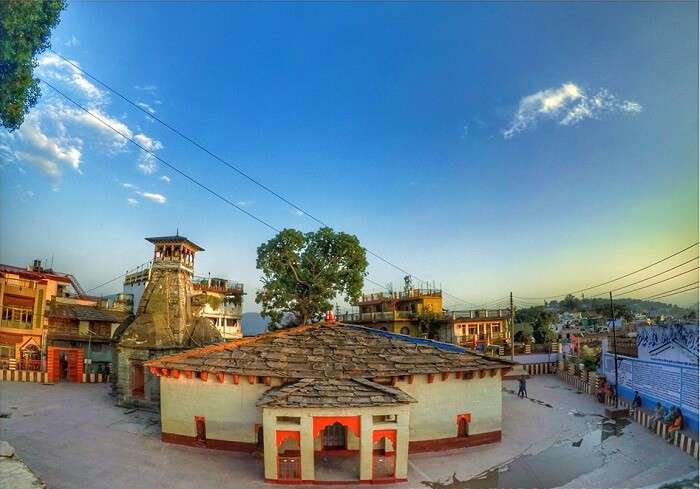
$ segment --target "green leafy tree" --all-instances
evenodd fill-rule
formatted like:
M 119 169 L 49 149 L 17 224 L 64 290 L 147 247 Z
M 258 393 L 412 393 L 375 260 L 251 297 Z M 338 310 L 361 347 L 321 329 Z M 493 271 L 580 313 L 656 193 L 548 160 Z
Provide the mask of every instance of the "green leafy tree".
M 356 236 L 340 232 L 336 233 L 330 228 L 324 227 L 314 232 L 305 233 L 292 229 L 284 229 L 267 242 L 258 247 L 257 268 L 261 270 L 263 287 L 256 295 L 256 303 L 261 304 L 261 314 L 271 319 L 270 329 L 303 324 L 321 319 L 324 313 L 332 308 L 331 301 L 339 294 L 348 302 L 356 302 L 361 295 L 367 264 L 366 253 Z
M 33 70 L 36 65 L 36 56 L 45 50 L 50 46 L 50 31 L 58 24 L 60 13 L 66 6 L 65 0 L 0 0 L 0 124 L 11 131 L 20 127 L 26 114 L 36 103 L 40 94 L 39 82 L 33 75 Z
M 559 302 L 559 306 L 564 310 L 570 312 L 578 310 L 581 304 L 580 300 L 571 294 L 568 294 L 563 300 Z
M 439 336 L 439 330 L 441 325 L 444 324 L 444 320 L 441 314 L 433 311 L 428 307 L 418 314 L 418 321 L 419 331 L 430 339 L 437 339 Z
M 555 336 L 550 326 L 556 321 L 556 315 L 551 311 L 546 309 L 542 306 L 536 306 L 524 309 L 516 310 L 516 332 L 519 323 L 527 324 L 536 343 L 540 344 L 552 341 Z M 519 341 L 518 338 L 524 339 L 526 335 L 516 336 L 514 340 Z

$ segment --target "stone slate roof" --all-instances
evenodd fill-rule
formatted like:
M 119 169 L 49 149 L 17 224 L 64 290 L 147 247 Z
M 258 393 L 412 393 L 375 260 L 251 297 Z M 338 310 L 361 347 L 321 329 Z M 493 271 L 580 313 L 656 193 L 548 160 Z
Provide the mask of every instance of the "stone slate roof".
M 184 243 L 188 245 L 197 251 L 205 251 L 203 248 L 183 236 L 175 235 L 177 236 L 170 236 L 152 237 L 144 238 L 148 241 L 154 244 L 163 243 Z
M 455 345 L 420 339 L 352 325 L 322 323 L 302 326 L 196 349 L 177 354 L 164 356 L 146 363 L 152 367 L 197 371 L 219 372 L 232 374 L 303 379 L 342 379 L 367 378 L 463 371 L 474 371 L 507 368 L 512 366 L 511 362 L 470 353 Z
M 294 383 L 272 388 L 265 392 L 257 403 L 258 406 L 273 407 L 291 407 L 295 408 L 312 407 L 358 407 L 395 405 L 416 402 L 413 398 L 399 389 L 381 385 L 361 378 L 353 379 L 302 379 Z
M 81 321 L 94 321 L 115 323 L 124 321 L 130 314 L 122 311 L 115 311 L 100 309 L 93 306 L 73 304 L 69 304 L 50 302 L 47 311 L 47 317 L 56 318 L 69 319 Z

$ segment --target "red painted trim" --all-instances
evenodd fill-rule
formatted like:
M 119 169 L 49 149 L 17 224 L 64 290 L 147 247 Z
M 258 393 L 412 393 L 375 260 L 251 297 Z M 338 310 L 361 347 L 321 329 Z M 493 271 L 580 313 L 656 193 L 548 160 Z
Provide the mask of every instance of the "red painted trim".
M 473 379 L 474 375 L 474 372 L 472 371 L 468 371 L 465 376 L 464 378 L 468 380 Z
M 155 376 L 160 376 L 159 371 L 157 367 L 150 367 L 150 370 L 151 374 Z
M 247 377 L 249 384 L 255 384 L 256 377 L 254 376 L 249 375 Z
M 409 441 L 409 453 L 415 453 L 448 450 L 487 444 L 501 441 L 501 431 L 494 431 L 485 433 L 477 434 L 466 437 L 457 437 L 432 440 L 414 441 Z
M 271 378 L 270 376 L 266 376 L 265 378 L 264 376 L 264 383 L 266 386 L 270 386 L 271 384 Z
M 442 381 L 446 381 L 449 377 L 449 372 L 442 372 L 441 375 L 441 379 Z
M 376 430 L 372 432 L 372 442 L 375 443 L 381 439 L 386 438 L 390 440 L 395 450 L 396 446 L 396 430 Z
M 218 382 L 220 383 L 224 383 L 225 378 L 225 374 L 223 372 L 219 372 L 215 374 Z
M 491 369 L 490 372 L 490 376 L 493 377 L 497 375 L 499 370 L 497 369 Z
M 167 377 L 168 377 L 169 373 L 169 370 L 166 368 L 161 368 L 161 375 Z
M 313 437 L 317 438 L 323 429 L 336 423 L 339 423 L 352 431 L 358 439 L 360 436 L 360 416 L 313 416 Z
M 191 371 L 184 371 L 185 378 L 190 379 L 193 377 L 193 372 Z
M 204 371 L 200 372 L 200 379 L 205 382 L 207 381 L 208 377 L 208 372 Z
M 177 369 L 172 369 L 171 372 L 171 374 L 174 379 L 178 379 L 180 375 L 180 371 Z
M 162 433 L 161 438 L 163 442 L 202 448 L 214 449 L 240 452 L 253 453 L 258 450 L 257 443 L 241 442 L 225 440 L 207 439 L 204 444 L 197 441 L 195 437 L 169 433 Z
M 482 369 L 483 370 L 479 370 L 479 378 L 484 378 L 486 373 L 486 371 Z
M 427 374 L 427 383 L 429 383 L 429 384 L 434 382 L 434 379 L 435 375 L 433 374 Z
M 460 420 L 464 419 L 467 423 L 470 423 L 471 421 L 471 413 L 465 413 L 463 414 L 458 414 L 456 417 L 456 424 L 459 425 Z
M 458 371 L 455 373 L 456 379 L 461 379 L 462 377 L 463 372 L 462 371 Z
M 501 371 L 501 375 L 502 377 L 506 375 L 507 373 L 511 371 L 511 368 L 509 367 L 507 368 L 502 368 Z
M 414 375 L 412 374 L 408 376 L 408 384 L 413 384 L 414 379 Z
M 295 440 L 300 447 L 300 431 L 292 431 L 276 430 L 276 445 L 279 449 L 286 439 L 290 439 Z

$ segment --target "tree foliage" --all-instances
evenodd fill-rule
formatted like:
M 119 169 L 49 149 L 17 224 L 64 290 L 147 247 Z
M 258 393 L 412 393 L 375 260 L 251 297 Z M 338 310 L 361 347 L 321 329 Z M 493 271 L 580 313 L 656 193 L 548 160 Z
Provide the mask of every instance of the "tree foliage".
M 360 297 L 367 265 L 366 253 L 356 236 L 340 232 L 336 233 L 330 228 L 324 227 L 314 232 L 305 233 L 292 229 L 284 229 L 271 239 L 258 247 L 257 268 L 261 270 L 263 287 L 256 295 L 256 303 L 261 304 L 261 314 L 271 319 L 270 329 L 301 324 L 311 321 L 320 320 L 324 313 L 332 308 L 331 301 L 339 294 L 348 302 L 356 302 Z M 282 325 L 282 320 L 290 316 L 294 319 Z
M 39 81 L 32 75 L 36 63 L 35 57 L 50 46 L 50 31 L 58 24 L 60 13 L 66 6 L 65 0 L 1 0 L 0 5 L 0 124 L 11 131 L 20 127 L 25 115 L 36 102 L 40 94 Z
M 419 331 L 430 339 L 437 339 L 439 336 L 439 330 L 444 321 L 441 314 L 433 311 L 430 307 L 427 307 L 418 314 L 418 323 Z
M 518 323 L 527 323 L 531 327 L 532 335 L 535 339 L 535 343 L 542 344 L 554 341 L 555 335 L 551 327 L 557 318 L 553 312 L 546 309 L 542 306 L 537 306 L 518 310 L 517 309 L 515 314 L 516 330 Z M 524 338 L 521 334 L 520 339 Z M 516 337 L 516 341 L 519 339 Z

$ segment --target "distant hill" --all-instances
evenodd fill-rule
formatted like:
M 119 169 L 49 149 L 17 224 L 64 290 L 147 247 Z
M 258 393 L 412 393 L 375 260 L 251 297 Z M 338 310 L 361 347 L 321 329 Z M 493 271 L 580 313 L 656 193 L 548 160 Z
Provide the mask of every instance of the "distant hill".
M 269 323 L 269 319 L 263 318 L 259 313 L 251 312 L 241 314 L 241 324 L 243 335 L 248 336 L 259 334 L 267 331 L 267 326 Z

